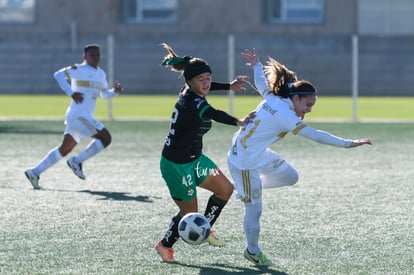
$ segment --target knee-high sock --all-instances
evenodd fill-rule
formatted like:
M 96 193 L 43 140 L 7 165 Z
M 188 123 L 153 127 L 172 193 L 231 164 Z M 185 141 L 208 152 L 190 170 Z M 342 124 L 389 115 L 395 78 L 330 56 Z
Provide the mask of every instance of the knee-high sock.
M 251 203 L 245 203 L 245 211 L 244 222 L 243 224 L 246 237 L 247 245 L 248 252 L 252 254 L 256 254 L 260 252 L 259 242 L 260 228 L 260 219 L 262 211 L 262 201 L 253 204 Z
M 227 201 L 222 200 L 217 197 L 214 194 L 210 196 L 208 203 L 206 207 L 205 214 L 204 214 L 209 221 L 211 226 L 213 226 L 213 225 L 217 219 L 225 205 L 226 205 Z
M 49 168 L 59 161 L 62 157 L 62 156 L 59 151 L 58 147 L 57 147 L 53 149 L 39 162 L 36 167 L 33 168 L 35 174 L 39 176 L 39 175 L 47 169 Z
M 95 139 L 81 152 L 73 159 L 76 163 L 82 163 L 88 159 L 92 157 L 104 149 L 104 147 L 100 139 Z
M 163 246 L 168 247 L 172 247 L 177 240 L 179 239 L 178 226 L 179 223 L 181 219 L 181 215 L 178 213 L 177 215 L 173 217 L 170 223 L 167 231 L 162 240 L 162 242 Z

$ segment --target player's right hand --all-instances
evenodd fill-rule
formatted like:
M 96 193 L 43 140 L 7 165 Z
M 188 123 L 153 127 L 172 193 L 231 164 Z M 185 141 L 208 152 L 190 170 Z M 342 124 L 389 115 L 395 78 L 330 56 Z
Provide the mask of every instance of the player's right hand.
M 76 103 L 82 103 L 84 98 L 82 93 L 78 92 L 74 92 L 71 97 L 72 97 L 72 98 L 75 102 Z

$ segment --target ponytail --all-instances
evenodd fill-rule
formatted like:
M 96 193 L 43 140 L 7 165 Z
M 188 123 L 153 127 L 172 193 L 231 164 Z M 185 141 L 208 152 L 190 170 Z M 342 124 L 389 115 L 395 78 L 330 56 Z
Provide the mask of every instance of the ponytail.
M 200 74 L 207 72 L 211 74 L 212 72 L 210 67 L 204 59 L 191 57 L 192 56 L 185 56 L 181 57 L 177 55 L 173 49 L 166 43 L 160 44 L 169 52 L 164 58 L 161 64 L 163 66 L 170 66 L 172 71 L 181 72 L 181 75 L 184 75 L 185 80 L 188 81 Z

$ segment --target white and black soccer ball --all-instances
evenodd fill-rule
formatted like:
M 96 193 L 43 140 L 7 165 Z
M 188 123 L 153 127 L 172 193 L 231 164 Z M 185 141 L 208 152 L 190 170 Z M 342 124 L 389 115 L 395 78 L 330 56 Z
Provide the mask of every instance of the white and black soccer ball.
M 207 218 L 203 215 L 199 213 L 193 212 L 185 215 L 180 221 L 178 227 L 178 231 L 181 238 L 186 242 L 193 245 L 198 245 L 204 242 L 208 237 L 210 233 L 210 224 Z

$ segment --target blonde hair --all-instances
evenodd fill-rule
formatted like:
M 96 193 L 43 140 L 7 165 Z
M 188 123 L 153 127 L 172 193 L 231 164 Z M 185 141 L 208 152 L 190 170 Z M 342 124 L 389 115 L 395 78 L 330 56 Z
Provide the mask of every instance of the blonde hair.
M 308 81 L 304 80 L 299 80 L 295 72 L 289 69 L 284 65 L 274 59 L 269 57 L 264 67 L 264 71 L 266 75 L 268 83 L 270 87 L 273 94 L 285 98 L 287 98 L 292 96 L 297 93 L 300 97 L 310 95 L 316 95 L 316 90 L 312 84 Z

